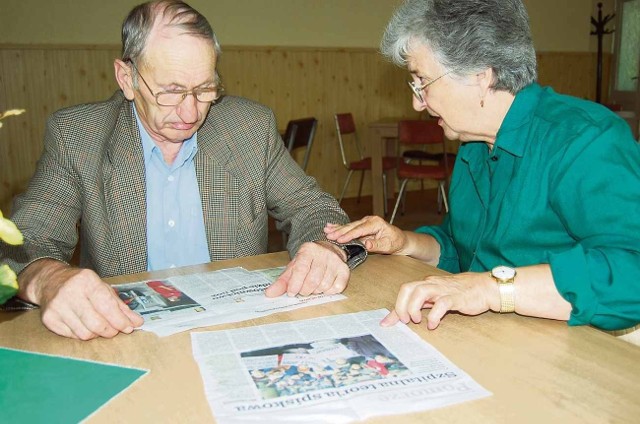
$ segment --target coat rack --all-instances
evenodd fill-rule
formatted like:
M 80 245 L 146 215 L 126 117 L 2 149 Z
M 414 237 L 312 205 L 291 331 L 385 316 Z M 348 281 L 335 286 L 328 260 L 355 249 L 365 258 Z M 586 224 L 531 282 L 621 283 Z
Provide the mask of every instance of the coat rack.
M 597 35 L 598 39 L 597 54 L 597 66 L 596 89 L 596 102 L 601 103 L 602 73 L 602 44 L 604 35 L 612 34 L 615 30 L 606 29 L 605 26 L 615 17 L 615 13 L 606 15 L 603 19 L 602 12 L 602 4 L 601 2 L 597 4 L 598 8 L 598 16 L 597 21 L 592 15 L 591 22 L 595 29 L 591 31 L 590 35 Z

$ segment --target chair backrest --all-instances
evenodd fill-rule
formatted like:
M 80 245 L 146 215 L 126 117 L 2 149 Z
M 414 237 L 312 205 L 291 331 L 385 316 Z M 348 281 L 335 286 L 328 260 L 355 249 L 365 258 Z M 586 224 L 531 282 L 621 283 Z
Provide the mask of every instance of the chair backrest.
M 317 119 L 313 117 L 298 119 L 289 121 L 284 136 L 284 141 L 287 148 L 290 153 L 295 149 L 302 147 L 306 148 L 302 166 L 302 169 L 306 171 L 317 126 Z
M 449 154 L 446 154 L 446 148 L 444 132 L 442 128 L 434 118 L 427 120 L 401 120 L 398 124 L 398 143 L 401 145 L 418 145 L 441 144 L 443 156 L 443 163 L 445 169 L 449 169 L 448 158 Z
M 358 153 L 358 159 L 363 159 L 362 150 L 359 141 L 353 117 L 351 113 L 335 113 L 335 119 L 337 135 L 343 165 L 348 168 L 349 161 L 347 159 L 345 149 L 346 138 L 343 136 L 348 136 L 352 138 Z

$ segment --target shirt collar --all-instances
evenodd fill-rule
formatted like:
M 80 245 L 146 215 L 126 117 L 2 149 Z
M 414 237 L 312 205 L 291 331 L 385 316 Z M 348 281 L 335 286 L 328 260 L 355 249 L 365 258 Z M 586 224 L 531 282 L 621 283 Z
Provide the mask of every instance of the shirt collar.
M 151 137 L 144 126 L 142 124 L 134 102 L 132 102 L 134 114 L 138 125 L 140 136 L 142 142 L 143 152 L 145 163 L 149 162 L 154 154 L 161 156 L 160 150 Z M 197 151 L 197 131 L 193 136 L 185 140 L 176 159 L 171 168 L 179 167 L 185 162 L 192 159 L 195 155 Z
M 522 129 L 530 123 L 535 112 L 542 89 L 540 85 L 536 83 L 532 83 L 521 90 L 517 93 L 513 102 L 497 134 L 494 148 L 499 148 L 516 156 L 522 157 L 525 151 L 526 145 L 525 146 L 526 134 L 522 134 Z

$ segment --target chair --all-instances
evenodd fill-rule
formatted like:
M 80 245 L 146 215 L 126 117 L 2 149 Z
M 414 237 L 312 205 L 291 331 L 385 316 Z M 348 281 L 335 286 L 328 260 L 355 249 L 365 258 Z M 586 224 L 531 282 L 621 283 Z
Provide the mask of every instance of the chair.
M 398 194 L 392 215 L 389 222 L 393 224 L 399 204 L 402 199 L 409 179 L 435 179 L 438 183 L 438 212 L 441 212 L 442 203 L 444 203 L 445 211 L 448 212 L 448 205 L 445 187 L 450 174 L 449 160 L 452 155 L 445 153 L 446 149 L 444 133 L 442 129 L 435 120 L 403 120 L 398 123 L 398 146 L 410 146 L 439 144 L 443 147 L 440 155 L 430 156 L 429 159 L 437 158 L 437 163 L 433 164 L 414 164 L 407 160 L 399 160 L 398 163 L 397 175 L 401 182 L 400 190 Z
M 351 113 L 340 113 L 335 115 L 336 128 L 342 162 L 348 173 L 339 200 L 340 203 L 343 198 L 354 171 L 361 171 L 360 183 L 358 193 L 358 203 L 360 200 L 365 171 L 371 170 L 371 157 L 364 157 L 362 151 L 357 134 L 353 117 Z M 387 215 L 387 194 L 386 171 L 396 168 L 397 159 L 394 157 L 383 157 L 383 164 L 382 162 L 383 174 L 384 212 Z M 351 139 L 354 145 L 358 155 L 357 159 L 350 162 L 347 158 L 345 146 L 347 139 Z
M 304 147 L 306 149 L 301 167 L 306 173 L 306 170 L 310 156 L 311 149 L 314 138 L 318 120 L 310 116 L 310 118 L 297 119 L 289 121 L 283 138 L 284 143 L 290 153 L 295 149 Z

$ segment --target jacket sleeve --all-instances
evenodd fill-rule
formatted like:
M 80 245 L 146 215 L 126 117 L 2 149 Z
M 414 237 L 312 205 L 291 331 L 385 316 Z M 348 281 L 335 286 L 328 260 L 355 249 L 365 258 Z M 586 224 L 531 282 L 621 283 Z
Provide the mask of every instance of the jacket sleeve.
M 300 245 L 305 242 L 319 240 L 326 240 L 323 229 L 326 223 L 346 224 L 350 221 L 334 197 L 320 189 L 315 179 L 307 175 L 293 159 L 286 148 L 277 130 L 275 119 L 271 113 L 267 137 L 266 174 L 267 205 L 269 212 L 276 220 L 277 228 L 289 234 L 287 248 L 291 256 L 295 255 Z M 353 256 L 358 259 L 357 265 L 365 259 L 361 254 Z
M 550 254 L 549 261 L 557 289 L 560 293 L 573 306 L 569 325 L 590 324 L 608 330 L 627 328 L 640 322 L 640 199 L 640 146 L 632 138 L 623 121 L 614 123 L 604 130 L 592 127 L 580 134 L 559 157 L 551 160 L 557 162 L 551 184 L 550 206 L 560 217 L 569 233 L 575 240 L 575 245 L 567 251 Z
M 27 265 L 41 258 L 51 258 L 65 262 L 70 260 L 78 240 L 77 225 L 80 217 L 81 199 L 77 178 L 68 162 L 55 114 L 48 119 L 44 142 L 44 150 L 37 164 L 35 173 L 26 191 L 14 200 L 11 218 L 24 235 L 24 244 L 19 246 L 8 246 L 3 243 L 0 247 L 1 262 L 5 262 L 17 273 L 21 272 Z

